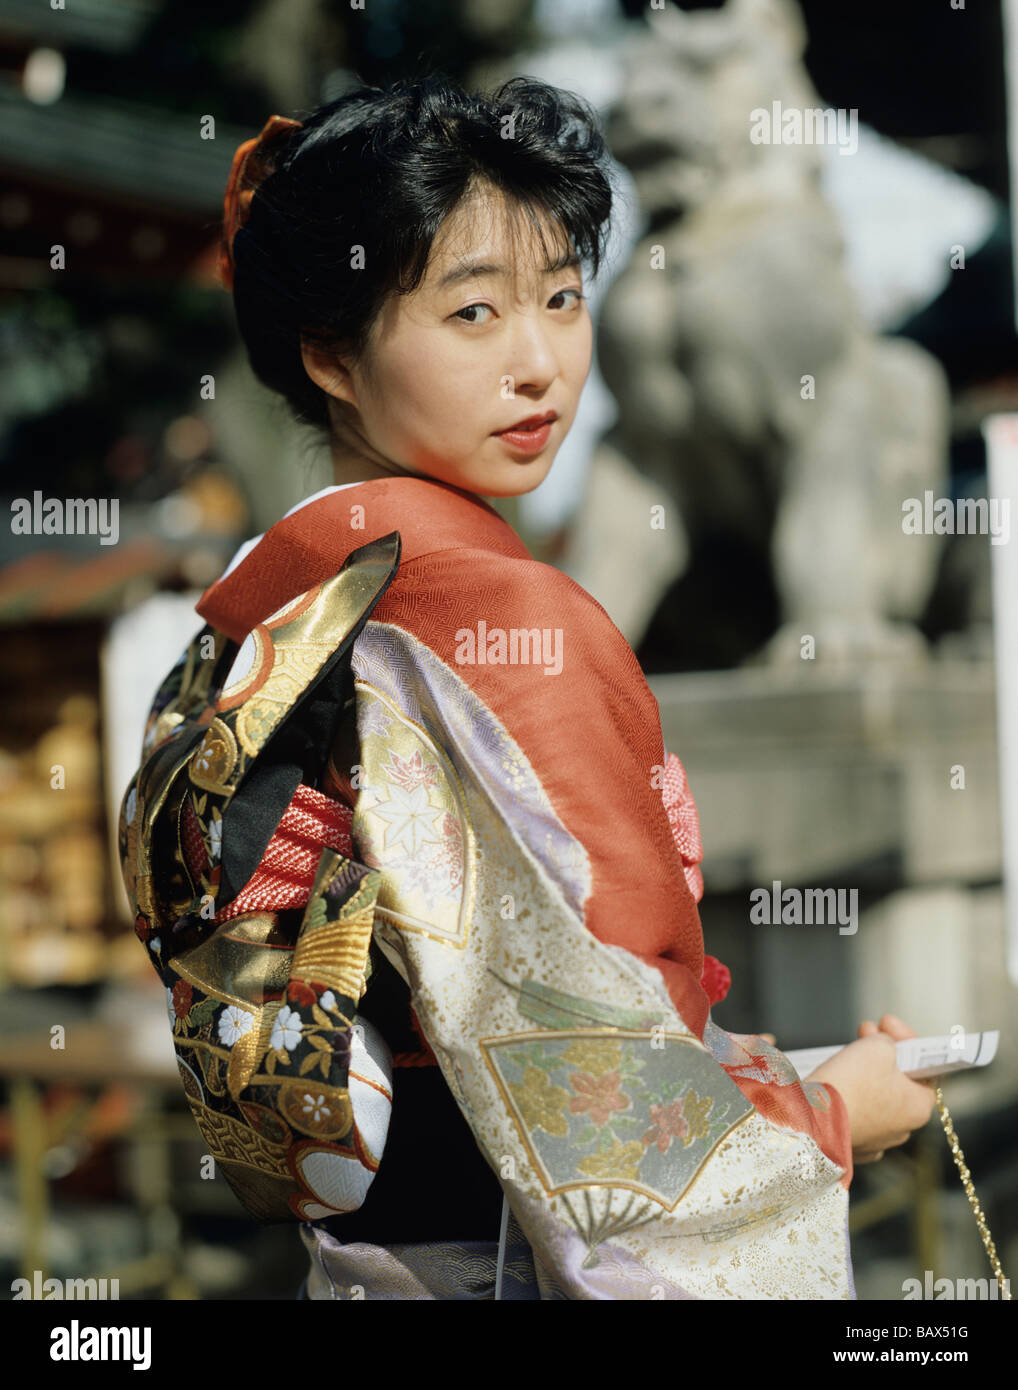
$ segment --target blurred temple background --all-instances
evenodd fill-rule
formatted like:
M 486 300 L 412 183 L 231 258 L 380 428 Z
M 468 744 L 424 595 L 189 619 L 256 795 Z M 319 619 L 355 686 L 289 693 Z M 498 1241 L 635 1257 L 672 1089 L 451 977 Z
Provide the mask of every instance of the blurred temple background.
M 251 374 L 215 271 L 223 191 L 234 150 L 273 114 L 304 110 L 351 87 L 437 67 L 473 87 L 528 73 L 587 96 L 601 114 L 622 189 L 608 265 L 591 293 L 598 354 L 576 423 L 546 483 L 533 495 L 498 504 L 536 556 L 563 568 L 597 597 L 634 647 L 661 705 L 666 744 L 683 758 L 699 808 L 705 850 L 705 948 L 730 965 L 734 986 L 714 1018 L 731 1031 L 771 1030 L 784 1049 L 849 1041 L 861 1018 L 896 1012 L 923 1034 L 1000 1029 L 995 1063 L 948 1079 L 943 1087 L 1006 1273 L 1018 1270 L 1018 987 L 1007 971 L 997 666 L 1003 590 L 992 569 L 1008 537 L 903 528 L 906 499 L 988 499 L 985 422 L 1018 410 L 1018 373 L 1008 152 L 1007 5 L 860 1 L 847 9 L 817 0 L 375 0 L 356 10 L 342 0 L 80 0 L 66 8 L 0 0 L 0 366 L 0 494 L 0 603 L 5 671 L 0 706 L 0 1291 L 21 1273 L 120 1277 L 121 1297 L 293 1298 L 307 1262 L 295 1228 L 256 1228 L 222 1179 L 202 1176 L 203 1145 L 179 1083 L 161 989 L 127 918 L 110 829 L 139 753 L 143 704 L 199 622 L 191 607 L 241 542 L 331 479 L 325 449 L 296 430 Z M 860 1299 L 898 1299 L 909 1277 L 988 1278 L 990 1268 L 937 1118 L 906 1146 L 858 1172 L 852 1186 L 853 1255 Z M 773 885 L 858 890 L 859 930 L 750 922 L 749 892 Z M 117 526 L 76 535 L 15 526 L 19 498 L 116 499 Z M 837 139 L 810 143 L 753 137 L 754 124 L 809 107 L 840 112 Z

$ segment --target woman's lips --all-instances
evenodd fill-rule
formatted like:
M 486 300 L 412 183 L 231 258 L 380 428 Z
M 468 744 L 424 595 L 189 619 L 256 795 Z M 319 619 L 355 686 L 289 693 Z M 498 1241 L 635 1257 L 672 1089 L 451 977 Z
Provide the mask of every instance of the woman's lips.
M 494 435 L 515 450 L 530 455 L 538 454 L 547 444 L 554 420 L 548 420 L 536 428 L 527 428 L 515 427 L 505 431 L 498 432 Z

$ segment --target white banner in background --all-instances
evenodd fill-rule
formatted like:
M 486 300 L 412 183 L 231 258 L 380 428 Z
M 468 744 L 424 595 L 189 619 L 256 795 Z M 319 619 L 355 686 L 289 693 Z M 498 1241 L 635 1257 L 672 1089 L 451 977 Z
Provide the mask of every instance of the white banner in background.
M 1018 985 L 1018 548 L 1008 531 L 1007 544 L 991 545 L 992 582 L 1002 836 L 1002 859 L 1007 935 L 1008 975 Z M 987 450 L 987 497 L 999 500 L 1003 515 L 1005 498 L 1010 517 L 1018 514 L 1018 413 L 989 415 L 983 422 L 982 428 Z
M 175 661 L 205 624 L 193 609 L 201 594 L 197 591 L 186 594 L 158 593 L 112 622 L 101 654 L 105 776 L 114 890 L 124 916 L 129 916 L 117 848 L 117 831 L 121 799 L 140 761 L 145 724 L 153 698 Z
M 1004 68 L 1007 116 L 1007 140 L 1009 159 L 1011 198 L 1011 219 L 1012 231 L 1017 224 L 1016 207 L 1018 203 L 1018 0 L 1002 0 L 1002 21 L 1004 45 Z M 1018 237 L 1012 236 L 1012 260 L 1016 298 L 1014 307 L 1016 330 L 1018 332 Z

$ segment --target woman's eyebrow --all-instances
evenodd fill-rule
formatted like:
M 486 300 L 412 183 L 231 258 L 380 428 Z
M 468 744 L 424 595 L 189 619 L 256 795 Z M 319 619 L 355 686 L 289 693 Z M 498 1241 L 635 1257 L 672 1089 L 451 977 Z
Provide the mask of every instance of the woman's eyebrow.
M 437 288 L 441 290 L 465 280 L 492 275 L 507 277 L 509 272 L 506 266 L 480 261 L 474 261 L 462 264 L 446 273 L 439 281 Z M 580 258 L 576 252 L 569 252 L 561 256 L 555 261 L 546 265 L 543 269 L 543 274 L 549 275 L 580 265 Z

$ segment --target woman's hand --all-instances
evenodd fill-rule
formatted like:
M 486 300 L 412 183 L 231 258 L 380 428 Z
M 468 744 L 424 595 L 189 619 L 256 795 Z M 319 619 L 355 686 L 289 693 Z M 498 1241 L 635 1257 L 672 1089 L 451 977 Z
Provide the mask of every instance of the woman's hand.
M 879 1025 L 867 1020 L 863 1021 L 859 1026 L 858 1033 L 859 1037 L 871 1036 L 879 1032 L 885 1033 L 896 1041 L 918 1036 L 915 1030 L 911 1028 L 895 1015 L 885 1014 L 881 1019 Z
M 904 1144 L 912 1132 L 928 1122 L 935 1100 L 933 1089 L 929 1084 L 909 1078 L 898 1069 L 894 1041 L 917 1036 L 903 1021 L 892 1015 L 884 1015 L 878 1025 L 868 1020 L 860 1024 L 858 1040 L 845 1047 L 811 1074 L 808 1080 L 832 1084 L 842 1096 L 848 1109 L 853 1145 L 853 1160 L 857 1165 L 882 1159 L 886 1149 Z

